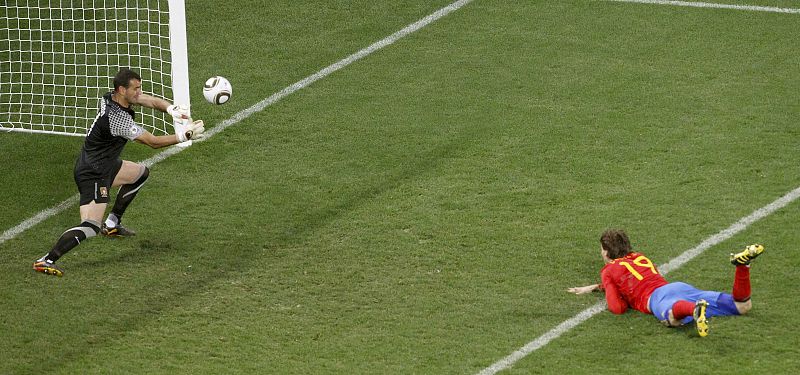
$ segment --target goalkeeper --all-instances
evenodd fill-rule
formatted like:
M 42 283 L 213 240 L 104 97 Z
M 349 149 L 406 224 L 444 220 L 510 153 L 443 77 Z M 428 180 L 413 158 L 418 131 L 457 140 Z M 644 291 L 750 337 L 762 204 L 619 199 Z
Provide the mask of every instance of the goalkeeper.
M 47 254 L 33 263 L 34 271 L 57 276 L 63 276 L 64 270 L 55 264 L 58 259 L 85 240 L 101 233 L 106 236 L 123 237 L 135 235 L 134 231 L 120 225 L 123 215 L 149 176 L 149 168 L 140 164 L 120 159 L 120 154 L 130 139 L 155 149 L 202 137 L 204 130 L 202 121 L 190 121 L 187 108 L 174 105 L 163 99 L 143 94 L 141 76 L 129 69 L 121 69 L 113 79 L 113 90 L 103 96 L 99 112 L 90 129 L 74 168 L 74 176 L 80 195 L 80 224 L 65 231 Z M 173 135 L 155 136 L 135 123 L 134 104 L 168 113 L 175 119 L 188 124 L 187 128 Z M 113 208 L 103 223 L 102 219 L 109 201 L 110 188 L 120 186 Z
M 679 326 L 694 321 L 698 333 L 702 338 L 708 334 L 708 317 L 715 316 L 741 315 L 746 313 L 752 308 L 750 274 L 750 262 L 765 251 L 762 245 L 751 245 L 736 254 L 731 254 L 731 263 L 736 267 L 732 293 L 699 290 L 688 284 L 680 282 L 668 283 L 649 259 L 641 253 L 633 252 L 627 235 L 624 231 L 611 229 L 604 232 L 601 237 L 601 255 L 605 263 L 600 273 L 602 283 L 567 289 L 571 293 L 582 294 L 594 291 L 604 291 L 609 310 L 615 314 L 622 314 L 630 307 L 644 313 L 653 315 L 664 324 L 671 327 Z

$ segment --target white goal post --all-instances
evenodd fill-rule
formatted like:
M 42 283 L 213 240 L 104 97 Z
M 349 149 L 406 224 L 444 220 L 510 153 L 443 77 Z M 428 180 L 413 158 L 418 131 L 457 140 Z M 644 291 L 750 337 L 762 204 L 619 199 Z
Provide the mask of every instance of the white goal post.
M 10 131 L 85 136 L 97 114 L 101 96 L 111 90 L 113 77 L 120 68 L 130 68 L 142 76 L 144 93 L 166 99 L 176 104 L 190 105 L 185 13 L 184 0 L 2 0 L 0 7 L 0 133 Z M 137 106 L 137 122 L 154 134 L 173 133 L 171 116 Z

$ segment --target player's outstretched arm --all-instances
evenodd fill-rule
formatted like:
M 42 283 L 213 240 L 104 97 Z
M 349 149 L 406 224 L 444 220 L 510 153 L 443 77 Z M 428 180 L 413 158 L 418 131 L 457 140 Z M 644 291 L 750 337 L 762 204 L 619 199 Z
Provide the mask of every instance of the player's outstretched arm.
M 135 104 L 145 107 L 161 111 L 162 112 L 167 113 L 167 109 L 171 104 L 167 100 L 146 94 L 140 94 L 137 98 Z
M 184 106 L 170 104 L 167 100 L 149 95 L 145 94 L 140 94 L 135 104 L 170 114 L 175 120 L 186 120 L 190 119 L 189 114 L 188 107 Z
M 164 147 L 187 141 L 201 138 L 205 130 L 204 125 L 202 120 L 198 120 L 188 125 L 185 131 L 170 135 L 156 136 L 146 130 L 138 137 L 134 140 L 155 149 Z
M 180 142 L 178 135 L 169 135 L 157 136 L 147 131 L 146 131 L 136 138 L 135 137 L 135 141 L 146 145 L 154 149 L 156 149 L 176 144 Z
M 579 295 L 594 292 L 592 291 L 600 290 L 600 285 L 598 284 L 593 284 L 591 285 L 576 287 L 568 288 L 567 291 L 574 294 Z

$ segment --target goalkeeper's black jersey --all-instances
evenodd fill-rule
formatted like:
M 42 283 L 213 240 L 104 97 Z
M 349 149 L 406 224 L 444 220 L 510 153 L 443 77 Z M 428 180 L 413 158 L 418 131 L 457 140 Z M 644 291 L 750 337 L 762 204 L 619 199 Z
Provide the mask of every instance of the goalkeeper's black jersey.
M 98 114 L 86 138 L 80 155 L 76 163 L 75 170 L 76 176 L 95 178 L 104 177 L 113 177 L 108 174 L 113 173 L 112 168 L 117 165 L 121 153 L 128 140 L 133 140 L 144 133 L 144 129 L 135 123 L 135 112 L 130 108 L 125 108 L 112 100 L 111 91 L 103 96 Z

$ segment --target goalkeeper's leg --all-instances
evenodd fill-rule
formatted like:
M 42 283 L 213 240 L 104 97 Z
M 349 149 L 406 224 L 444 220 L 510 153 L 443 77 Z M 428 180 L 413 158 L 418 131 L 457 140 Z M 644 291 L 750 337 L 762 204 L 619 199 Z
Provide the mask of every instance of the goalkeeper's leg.
M 35 271 L 57 276 L 63 276 L 63 270 L 55 264 L 58 259 L 87 239 L 96 236 L 100 230 L 100 220 L 106 207 L 106 203 L 99 203 L 91 202 L 80 207 L 82 223 L 75 227 L 65 230 L 48 253 L 34 262 L 33 267 Z
M 149 176 L 149 168 L 132 162 L 124 161 L 122 167 L 118 173 L 114 180 L 113 186 L 121 186 L 116 198 L 115 203 L 104 224 L 103 234 L 110 236 L 130 236 L 136 234 L 131 230 L 120 225 L 121 220 L 123 215 L 130 204 L 134 200 L 140 189 L 144 184 Z
M 53 263 L 69 251 L 77 246 L 83 241 L 89 238 L 96 236 L 100 230 L 100 223 L 90 220 L 86 220 L 77 226 L 66 230 L 60 237 L 49 252 L 37 261 L 46 261 Z

